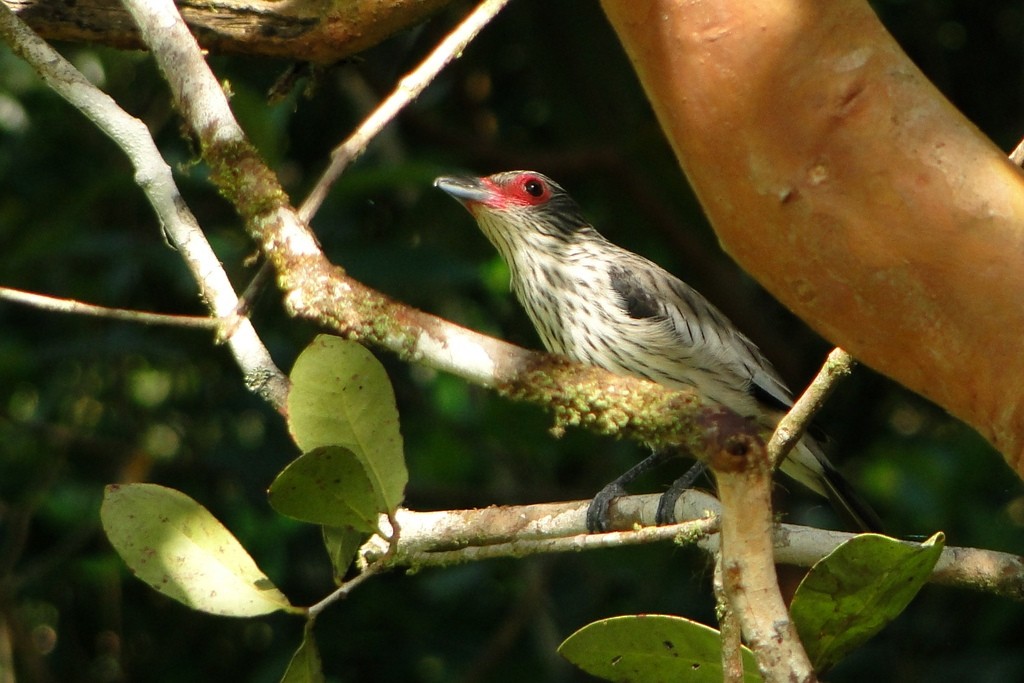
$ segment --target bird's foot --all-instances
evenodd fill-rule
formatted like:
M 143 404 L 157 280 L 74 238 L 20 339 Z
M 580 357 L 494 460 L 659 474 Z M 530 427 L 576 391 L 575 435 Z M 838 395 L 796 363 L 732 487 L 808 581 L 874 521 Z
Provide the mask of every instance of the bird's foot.
M 677 523 L 678 519 L 675 510 L 677 502 L 684 492 L 692 487 L 697 478 L 705 471 L 704 463 L 698 461 L 681 477 L 674 482 L 665 492 L 659 500 L 655 521 L 658 526 Z
M 626 486 L 642 474 L 668 460 L 677 456 L 677 452 L 667 449 L 659 450 L 653 450 L 645 459 L 638 463 L 599 491 L 592 501 L 587 512 L 587 527 L 590 532 L 603 532 L 610 530 L 610 504 L 615 498 L 626 495 Z
M 627 492 L 621 481 L 617 480 L 603 487 L 593 498 L 587 510 L 586 518 L 587 528 L 591 533 L 601 533 L 610 530 L 610 504 L 618 497 L 626 495 Z

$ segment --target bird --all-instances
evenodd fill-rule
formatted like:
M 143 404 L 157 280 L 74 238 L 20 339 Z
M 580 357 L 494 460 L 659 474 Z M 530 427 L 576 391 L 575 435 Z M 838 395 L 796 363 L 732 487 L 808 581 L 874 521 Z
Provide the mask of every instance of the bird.
M 520 170 L 496 173 L 485 177 L 441 176 L 433 184 L 462 204 L 509 267 L 512 291 L 525 310 L 546 350 L 580 363 L 596 366 L 617 374 L 651 380 L 670 388 L 694 390 L 705 400 L 772 427 L 793 403 L 789 389 L 758 347 L 701 294 L 651 260 L 611 243 L 588 222 L 580 206 L 561 185 L 537 171 Z M 783 472 L 816 493 L 829 499 L 839 512 L 864 531 L 881 530 L 879 518 L 832 465 L 815 439 L 805 434 L 779 467 Z M 611 483 L 596 496 L 588 512 L 588 525 L 593 532 L 607 529 L 609 500 L 625 492 L 624 485 L 667 455 L 657 452 Z M 700 473 L 696 469 L 671 487 L 676 496 Z

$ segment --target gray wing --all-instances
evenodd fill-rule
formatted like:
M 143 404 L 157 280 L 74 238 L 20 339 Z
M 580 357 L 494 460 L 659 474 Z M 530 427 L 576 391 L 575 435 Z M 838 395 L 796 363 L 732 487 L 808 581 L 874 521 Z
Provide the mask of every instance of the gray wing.
M 636 259 L 635 263 L 613 268 L 609 273 L 611 286 L 619 296 L 627 314 L 632 318 L 658 324 L 670 331 L 669 343 L 678 345 L 678 353 L 691 359 L 691 363 L 724 378 L 730 377 L 761 403 L 784 411 L 793 403 L 789 391 L 770 363 L 751 340 L 745 336 L 716 308 L 694 289 L 647 259 L 631 254 Z
M 786 410 L 792 403 L 789 391 L 768 361 L 754 344 L 734 327 L 728 319 L 695 290 L 642 257 L 629 268 L 615 268 L 610 274 L 610 284 L 620 298 L 624 311 L 629 317 L 669 331 L 667 343 L 676 344 L 689 363 L 703 366 L 714 378 L 712 386 L 722 386 L 721 379 L 730 376 L 739 381 L 733 387 L 744 389 L 748 400 L 753 399 L 762 407 Z M 882 531 L 882 526 L 877 514 L 856 495 L 852 488 L 826 458 L 819 444 L 811 436 L 805 436 L 779 466 L 785 473 L 814 491 L 829 498 L 840 512 L 856 526 L 866 531 Z M 705 390 L 710 397 L 734 409 L 742 409 L 742 404 L 727 392 L 720 392 L 717 398 Z M 658 334 L 647 334 L 647 340 L 658 339 Z

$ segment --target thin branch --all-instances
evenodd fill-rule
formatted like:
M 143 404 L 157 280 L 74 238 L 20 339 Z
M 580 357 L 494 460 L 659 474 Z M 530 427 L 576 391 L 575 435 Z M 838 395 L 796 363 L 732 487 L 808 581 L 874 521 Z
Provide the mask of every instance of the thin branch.
M 701 538 L 716 531 L 718 526 L 718 518 L 705 518 L 659 527 L 643 527 L 630 531 L 619 531 L 596 534 L 584 532 L 572 537 L 531 540 L 519 540 L 487 546 L 473 546 L 455 550 L 439 551 L 417 561 L 412 567 L 432 566 L 443 566 L 506 557 L 520 557 L 532 555 L 571 552 L 649 544 L 654 542 L 671 541 L 681 545 L 695 543 Z
M 360 125 L 347 139 L 332 151 L 330 164 L 299 209 L 298 216 L 302 222 L 308 223 L 322 204 L 331 186 L 336 182 L 348 165 L 363 153 L 370 142 L 398 113 L 419 96 L 445 66 L 460 55 L 476 36 L 507 4 L 509 0 L 485 0 L 452 31 L 435 48 L 417 67 L 401 79 L 395 89 Z
M 849 375 L 856 362 L 850 355 L 840 348 L 835 348 L 830 354 L 815 378 L 778 424 L 767 445 L 767 449 L 771 465 L 773 469 L 782 461 L 803 435 L 815 414 L 819 411 L 833 391 L 841 378 Z
M 158 216 L 165 234 L 183 258 L 199 287 L 201 296 L 215 318 L 228 316 L 234 311 L 237 299 L 230 282 L 192 213 L 188 209 L 175 184 L 171 170 L 160 154 L 145 124 L 123 111 L 114 100 L 91 84 L 78 70 L 36 35 L 5 5 L 0 10 L 0 35 L 14 51 L 34 68 L 49 87 L 88 117 L 126 153 L 135 170 L 136 180 Z M 242 320 L 226 343 L 242 371 L 246 386 L 281 410 L 287 391 L 287 378 L 278 369 L 249 321 Z
M 0 299 L 9 301 L 49 311 L 128 321 L 141 324 L 162 325 L 190 328 L 218 329 L 222 323 L 219 319 L 203 316 L 174 315 L 107 307 L 86 303 L 71 299 L 54 297 L 6 287 L 0 287 Z
M 386 549 L 373 563 L 364 566 L 360 574 L 345 582 L 327 596 L 309 608 L 307 614 L 310 620 L 314 620 L 329 606 L 335 602 L 346 597 L 357 587 L 369 579 L 387 569 L 398 548 L 399 541 L 401 537 L 401 528 L 400 523 L 394 514 L 390 514 L 382 520 L 382 526 L 386 522 L 389 531 L 383 533 L 387 536 Z
M 320 615 L 324 610 L 332 604 L 346 597 L 354 590 L 368 580 L 382 572 L 386 567 L 383 561 L 368 565 L 360 573 L 337 588 L 328 595 L 307 609 L 307 614 L 310 619 L 314 619 Z
M 406 107 L 419 96 L 447 64 L 459 56 L 482 29 L 496 16 L 509 0 L 485 0 L 445 37 L 429 55 L 414 69 L 402 78 L 392 93 L 379 104 L 362 122 L 353 133 L 332 151 L 330 163 L 298 210 L 297 217 L 303 223 L 308 224 L 321 206 L 331 188 L 348 166 L 364 153 L 371 141 Z M 271 267 L 268 261 L 262 266 L 242 297 L 242 306 L 238 313 L 243 314 L 254 296 L 260 291 Z

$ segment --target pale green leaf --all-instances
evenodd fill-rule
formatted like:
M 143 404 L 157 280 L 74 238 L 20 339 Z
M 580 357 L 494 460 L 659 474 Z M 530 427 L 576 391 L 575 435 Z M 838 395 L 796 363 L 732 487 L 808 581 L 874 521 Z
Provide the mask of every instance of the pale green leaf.
M 324 683 L 325 679 L 323 674 L 321 660 L 311 628 L 307 626 L 304 630 L 303 641 L 293 656 L 285 673 L 280 683 Z
M 343 582 L 345 576 L 352 564 L 361 546 L 368 538 L 368 534 L 347 526 L 322 526 L 322 533 L 325 547 L 332 564 L 335 582 L 339 585 Z
M 827 670 L 874 635 L 903 611 L 930 576 L 944 546 L 944 534 L 938 533 L 921 544 L 912 544 L 876 534 L 861 534 L 841 545 L 814 566 L 798 587 L 791 605 L 791 614 L 807 653 L 817 671 Z
M 378 515 L 387 509 L 375 490 L 362 461 L 346 448 L 338 446 L 325 446 L 304 454 L 289 464 L 277 477 L 269 488 L 269 501 L 273 508 L 282 514 L 311 523 L 335 526 L 348 526 L 367 532 L 376 531 Z
M 397 410 L 391 385 L 383 367 L 369 351 L 359 344 L 328 335 L 320 335 L 300 354 L 291 372 L 292 387 L 288 399 L 289 428 L 296 443 L 305 453 L 321 446 L 336 445 L 349 449 L 364 462 L 369 477 L 390 511 L 396 509 L 403 499 L 408 476 L 405 464 Z
M 615 617 L 591 623 L 574 633 L 561 644 L 558 651 L 562 656 L 589 674 L 610 681 L 637 683 L 672 681 L 683 681 L 687 683 L 721 683 L 723 676 L 720 633 L 716 630 L 681 617 L 664 615 L 635 615 Z M 752 652 L 743 647 L 744 683 L 758 683 L 761 679 Z
M 259 569 L 253 560 L 233 535 L 201 505 L 181 492 L 153 484 L 108 485 L 101 508 L 101 520 L 109 541 L 135 575 L 158 591 L 195 609 L 215 614 L 231 616 L 255 616 L 281 610 L 298 611 Z

